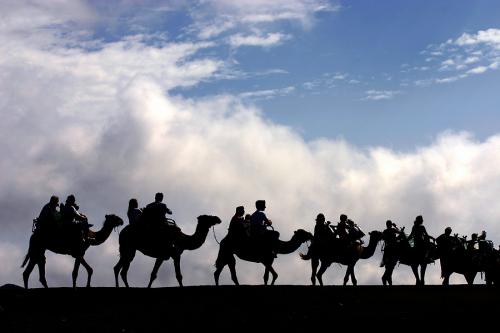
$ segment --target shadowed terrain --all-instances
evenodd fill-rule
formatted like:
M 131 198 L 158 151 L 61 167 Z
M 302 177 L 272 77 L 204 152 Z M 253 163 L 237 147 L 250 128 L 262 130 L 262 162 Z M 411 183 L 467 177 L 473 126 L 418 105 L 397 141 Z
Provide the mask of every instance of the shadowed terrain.
M 132 288 L 128 289 L 100 288 L 81 289 L 59 288 L 25 290 L 7 286 L 0 288 L 0 322 L 3 332 L 141 332 L 154 331 L 155 326 L 169 332 L 266 331 L 270 329 L 312 332 L 326 326 L 322 331 L 334 331 L 338 327 L 352 326 L 356 329 L 371 329 L 397 331 L 420 328 L 424 329 L 441 328 L 445 331 L 472 326 L 485 328 L 498 325 L 497 315 L 500 309 L 500 290 L 482 285 L 428 286 L 394 286 L 390 287 L 374 286 L 343 287 L 339 286 L 316 287 L 310 286 L 286 286 L 206 286 L 158 288 L 152 289 Z

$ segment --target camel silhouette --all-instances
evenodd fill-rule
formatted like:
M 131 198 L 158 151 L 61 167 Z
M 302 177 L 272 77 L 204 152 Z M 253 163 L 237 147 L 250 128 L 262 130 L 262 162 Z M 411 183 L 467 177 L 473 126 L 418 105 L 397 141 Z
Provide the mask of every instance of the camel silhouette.
M 323 286 L 322 276 L 331 264 L 335 262 L 347 266 L 346 273 L 344 279 L 344 285 L 346 285 L 351 277 L 352 285 L 357 285 L 357 280 L 355 276 L 354 269 L 355 265 L 359 259 L 367 259 L 374 255 L 377 244 L 382 238 L 382 233 L 376 230 L 369 233 L 370 238 L 368 246 L 366 247 L 356 244 L 343 245 L 338 239 L 331 239 L 331 241 L 318 243 L 314 251 L 309 250 L 307 254 L 299 254 L 303 260 L 311 260 L 311 266 L 312 270 L 311 279 L 312 284 L 316 285 L 316 278 L 321 286 Z M 318 267 L 321 262 L 319 270 Z
M 499 260 L 498 251 L 492 248 L 490 251 L 470 250 L 466 250 L 466 243 L 465 239 L 456 236 L 450 239 L 454 242 L 447 247 L 438 243 L 438 251 L 441 269 L 441 276 L 443 279 L 443 285 L 449 285 L 449 278 L 454 273 L 462 274 L 465 278 L 468 284 L 473 285 L 475 277 L 479 272 L 485 272 L 486 283 L 489 284 L 493 283 L 495 267 Z
M 137 250 L 147 256 L 156 258 L 148 286 L 149 289 L 157 276 L 157 273 L 163 261 L 172 258 L 174 263 L 176 277 L 180 286 L 183 286 L 180 265 L 180 258 L 184 250 L 195 250 L 202 246 L 211 227 L 222 222 L 218 216 L 200 215 L 198 219 L 196 230 L 192 235 L 186 235 L 176 226 L 168 226 L 168 230 L 161 230 L 145 227 L 145 221 L 142 221 L 138 224 L 128 225 L 120 232 L 119 239 L 119 244 L 120 258 L 118 262 L 114 267 L 115 281 L 116 287 L 119 287 L 119 282 L 118 275 L 120 275 L 126 287 L 130 287 L 127 278 L 128 270 Z
M 86 286 L 90 287 L 93 270 L 84 258 L 86 250 L 91 246 L 96 246 L 100 245 L 106 241 L 114 228 L 123 224 L 123 220 L 119 217 L 111 214 L 106 216 L 101 230 L 97 231 L 88 230 L 88 242 L 82 238 L 82 232 L 79 226 L 75 224 L 67 225 L 60 227 L 55 226 L 50 228 L 44 232 L 34 232 L 30 238 L 29 248 L 21 267 L 29 263 L 23 273 L 24 287 L 28 288 L 29 275 L 37 264 L 39 268 L 39 279 L 42 285 L 46 288 L 48 287 L 45 275 L 45 251 L 48 250 L 58 254 L 69 255 L 75 258 L 74 268 L 72 274 L 73 288 L 76 288 L 76 282 L 80 265 L 81 263 L 87 271 L 88 276 Z
M 262 244 L 261 242 L 257 242 L 250 237 L 242 237 L 235 241 L 228 234 L 220 243 L 218 256 L 216 260 L 216 271 L 214 272 L 215 284 L 219 286 L 219 277 L 224 267 L 228 264 L 231 274 L 231 278 L 235 285 L 239 285 L 235 267 L 236 261 L 234 255 L 243 260 L 258 263 L 262 263 L 265 267 L 264 282 L 267 286 L 270 272 L 272 275 L 271 285 L 274 285 L 278 275 L 272 266 L 275 258 L 271 248 Z M 292 237 L 289 241 L 278 240 L 274 251 L 278 254 L 290 254 L 299 248 L 301 244 L 312 239 L 312 234 L 302 229 L 297 229 L 294 233 Z
M 425 276 L 427 265 L 437 259 L 436 243 L 429 242 L 427 251 L 423 251 L 411 246 L 409 241 L 405 234 L 402 234 L 397 245 L 395 246 L 391 256 L 386 257 L 384 260 L 385 271 L 382 277 L 382 281 L 384 285 L 387 284 L 392 285 L 392 274 L 395 267 L 398 263 L 410 266 L 415 277 L 415 285 L 425 285 Z M 420 275 L 419 272 L 419 267 L 420 269 Z

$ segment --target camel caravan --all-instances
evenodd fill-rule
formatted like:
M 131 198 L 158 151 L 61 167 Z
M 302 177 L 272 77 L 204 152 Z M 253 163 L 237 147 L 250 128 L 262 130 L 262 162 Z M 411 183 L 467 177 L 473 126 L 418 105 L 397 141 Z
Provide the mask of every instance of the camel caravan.
M 391 220 L 386 221 L 386 229 L 381 232 L 374 230 L 368 233 L 369 240 L 366 246 L 362 239 L 365 235 L 361 228 L 344 214 L 340 215 L 340 221 L 334 225 L 321 213 L 317 215 L 313 234 L 301 228 L 295 230 L 290 240 L 282 240 L 265 213 L 266 205 L 265 200 L 257 200 L 254 214 L 246 214 L 243 206 L 237 207 L 229 225 L 228 233 L 219 244 L 219 250 L 215 263 L 214 281 L 219 286 L 219 277 L 225 266 L 228 266 L 233 283 L 239 285 L 236 270 L 236 257 L 246 261 L 261 263 L 264 267 L 264 283 L 274 285 L 279 275 L 273 267 L 274 260 L 280 255 L 293 253 L 304 243 L 308 244 L 307 253 L 300 253 L 300 258 L 311 262 L 311 284 L 323 286 L 323 275 L 333 262 L 347 266 L 343 283 L 347 285 L 350 280 L 353 285 L 357 285 L 354 267 L 360 259 L 370 259 L 374 254 L 380 241 L 383 257 L 380 266 L 385 269 L 381 278 L 383 285 L 392 285 L 392 274 L 398 264 L 409 265 L 414 273 L 416 285 L 424 285 L 427 265 L 440 259 L 442 283 L 448 286 L 450 277 L 454 273 L 463 274 L 468 284 L 473 284 L 477 273 L 483 274 L 487 285 L 500 283 L 500 249 L 495 249 L 492 241 L 486 239 L 486 232 L 472 235 L 469 241 L 466 236 L 452 235 L 452 230 L 449 226 L 437 239 L 429 235 L 424 226 L 422 216 L 417 216 L 409 236 Z M 191 235 L 186 235 L 172 218 L 165 217 L 173 213 L 163 202 L 163 193 L 156 193 L 154 202 L 141 209 L 136 199 L 130 199 L 127 214 L 129 224 L 119 232 L 119 259 L 114 268 L 115 286 L 120 287 L 120 276 L 125 286 L 129 287 L 127 276 L 130 265 L 137 251 L 156 259 L 148 284 L 151 287 L 163 262 L 171 258 L 174 264 L 176 278 L 179 286 L 183 286 L 180 264 L 181 255 L 186 250 L 196 250 L 203 245 L 210 229 L 222 222 L 218 216 L 199 215 L 195 232 Z M 75 289 L 80 265 L 88 271 L 86 287 L 90 287 L 93 270 L 83 257 L 89 247 L 103 244 L 114 229 L 124 224 L 120 217 L 113 214 L 105 215 L 101 230 L 94 231 L 85 214 L 80 212 L 74 195 L 69 195 L 64 203 L 60 204 L 58 196 L 52 196 L 33 223 L 28 251 L 22 264 L 24 287 L 28 288 L 29 277 L 34 268 L 38 266 L 40 281 L 44 288 L 48 287 L 45 275 L 45 250 L 59 254 L 70 255 L 75 259 L 72 275 L 72 284 Z

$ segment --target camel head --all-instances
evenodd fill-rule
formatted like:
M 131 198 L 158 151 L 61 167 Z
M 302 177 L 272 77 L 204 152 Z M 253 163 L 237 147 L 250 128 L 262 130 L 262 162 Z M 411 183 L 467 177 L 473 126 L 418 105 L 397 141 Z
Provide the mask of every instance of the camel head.
M 309 232 L 305 230 L 301 229 L 299 229 L 295 231 L 294 232 L 293 238 L 295 238 L 301 242 L 299 243 L 303 243 L 312 239 L 313 237 L 313 235 Z
M 370 235 L 370 239 L 374 239 L 377 242 L 381 240 L 382 240 L 383 235 L 382 232 L 381 232 L 377 230 L 374 230 L 368 233 Z
M 209 228 L 217 224 L 219 224 L 221 223 L 221 219 L 220 218 L 216 216 L 206 215 L 201 215 L 199 216 L 198 217 L 198 223 Z
M 113 228 L 123 225 L 124 222 L 123 221 L 119 216 L 112 214 L 106 214 L 105 217 L 104 225 L 109 226 Z

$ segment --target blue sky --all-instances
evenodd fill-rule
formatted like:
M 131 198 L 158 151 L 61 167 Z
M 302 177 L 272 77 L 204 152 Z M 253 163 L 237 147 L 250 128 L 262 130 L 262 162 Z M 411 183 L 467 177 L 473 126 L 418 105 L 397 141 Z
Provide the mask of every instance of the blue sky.
M 360 1 L 293 0 L 98 1 L 0 0 L 0 142 L 0 263 L 0 282 L 22 283 L 18 268 L 27 247 L 31 222 L 53 193 L 63 198 L 74 193 L 82 210 L 97 227 L 107 212 L 124 217 L 129 198 L 135 197 L 141 207 L 152 201 L 154 193 L 162 191 L 175 219 L 187 234 L 193 232 L 198 214 L 218 215 L 224 222 L 215 230 L 220 240 L 236 207 L 242 205 L 251 213 L 256 199 L 266 199 L 268 216 L 286 240 L 299 228 L 312 230 L 315 216 L 321 212 L 333 223 L 344 212 L 366 231 L 383 229 L 388 218 L 409 230 L 416 215 L 423 215 L 428 232 L 436 237 L 448 226 L 463 236 L 485 229 L 496 244 L 500 238 L 500 167 L 499 88 L 500 78 L 500 4 L 495 1 Z M 183 254 L 185 285 L 213 283 L 212 268 L 219 247 L 213 238 L 208 237 L 202 249 Z M 117 261 L 118 237 L 115 233 L 99 248 L 90 248 L 87 259 L 95 269 L 96 285 L 110 286 L 109 270 Z M 280 257 L 275 267 L 280 275 L 278 283 L 309 284 L 309 265 L 296 254 Z M 70 285 L 71 258 L 50 254 L 47 278 L 60 286 Z M 358 280 L 362 284 L 380 284 L 379 249 L 373 259 L 360 262 Z M 139 254 L 133 262 L 130 279 L 135 286 L 143 286 L 152 267 L 152 259 Z M 262 272 L 253 264 L 238 262 L 241 283 L 261 283 Z M 177 285 L 171 270 L 160 272 L 159 285 Z M 409 269 L 400 268 L 395 283 L 413 283 Z M 440 283 L 438 265 L 428 272 L 431 283 Z M 341 281 L 343 273 L 336 269 L 326 280 Z M 222 283 L 232 283 L 225 274 Z
M 212 50 L 219 58 L 234 59 L 238 64 L 232 69 L 248 73 L 249 78 L 213 81 L 177 91 L 184 96 L 199 96 L 222 93 L 242 93 L 252 91 L 276 91 L 292 87 L 292 91 L 279 93 L 275 96 L 255 96 L 252 101 L 260 106 L 271 120 L 297 128 L 308 140 L 318 137 L 341 137 L 361 146 L 383 145 L 405 150 L 429 143 L 443 130 L 470 131 L 481 139 L 497 132 L 496 111 L 500 109 L 500 99 L 495 88 L 500 78 L 498 72 L 494 71 L 448 83 L 418 85 L 414 82 L 449 77 L 456 73 L 452 69 L 440 70 L 441 63 L 449 58 L 442 56 L 433 58 L 424 52 L 440 45 L 450 39 L 455 40 L 465 33 L 471 34 L 499 26 L 500 4 L 492 1 L 462 1 L 410 2 L 390 1 L 368 2 L 333 2 L 336 10 L 316 12 L 309 27 L 304 27 L 294 22 L 279 22 L 265 29 L 291 36 L 287 41 L 267 47 L 244 46 L 234 49 L 224 44 Z M 366 99 L 368 91 L 390 92 L 379 100 Z M 178 24 L 191 24 L 189 20 L 174 20 L 173 31 L 182 31 Z M 256 74 L 274 70 L 275 74 L 261 75 Z

